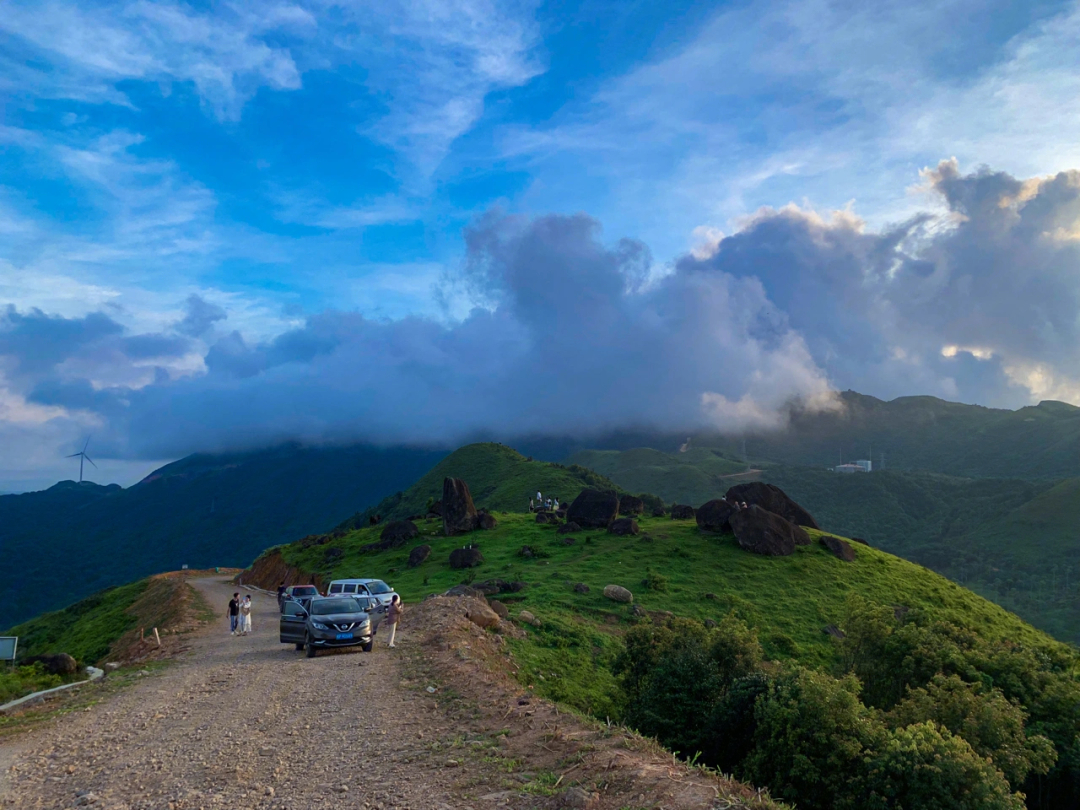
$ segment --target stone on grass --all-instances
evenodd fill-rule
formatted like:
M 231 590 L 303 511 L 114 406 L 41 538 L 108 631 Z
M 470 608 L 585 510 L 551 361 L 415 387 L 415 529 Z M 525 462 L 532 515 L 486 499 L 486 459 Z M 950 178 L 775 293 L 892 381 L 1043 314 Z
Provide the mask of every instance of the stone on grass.
M 609 525 L 608 530 L 611 533 L 620 536 L 635 535 L 639 534 L 640 530 L 638 524 L 633 518 L 624 517 L 616 519 Z
M 464 569 L 478 566 L 484 562 L 484 558 L 479 549 L 473 546 L 462 548 L 457 548 L 452 551 L 450 555 L 449 564 L 452 569 Z
M 585 488 L 575 499 L 567 511 L 567 520 L 586 528 L 606 528 L 617 516 L 619 509 L 619 499 L 615 492 Z
M 486 511 L 479 511 L 476 518 L 476 528 L 482 530 L 487 530 L 494 529 L 497 525 L 497 521 L 495 517 Z
M 730 529 L 729 518 L 736 509 L 734 505 L 725 499 L 715 499 L 707 502 L 697 509 L 695 515 L 697 523 L 700 529 L 712 532 L 720 532 Z
M 461 479 L 448 477 L 444 478 L 442 505 L 443 528 L 445 535 L 455 535 L 470 532 L 476 528 L 477 512 L 467 484 Z
M 556 530 L 556 534 L 561 535 L 574 533 L 582 531 L 582 527 L 576 523 L 571 521 L 559 526 Z
M 849 543 L 840 538 L 826 535 L 819 538 L 820 544 L 824 546 L 838 558 L 846 562 L 851 562 L 855 560 L 856 553 Z
M 380 535 L 380 539 L 385 545 L 385 549 L 395 548 L 400 546 L 419 535 L 419 529 L 409 520 L 392 521 L 385 525 Z
M 780 516 L 792 523 L 814 529 L 820 528 L 810 513 L 793 500 L 777 486 L 759 481 L 755 481 L 733 486 L 726 493 L 726 499 L 733 502 L 745 502 L 749 505 L 755 505 Z
M 671 519 L 676 520 L 681 520 L 694 519 L 695 515 L 695 511 L 693 506 L 676 504 L 672 506 L 670 511 Z
M 801 527 L 794 525 L 778 515 L 755 506 L 733 512 L 730 518 L 730 523 L 739 545 L 746 550 L 759 554 L 771 556 L 786 556 L 794 553 L 796 545 L 809 545 L 809 537 Z
M 581 594 L 586 594 L 590 592 L 590 589 L 588 585 L 579 582 L 573 586 L 574 592 Z
M 410 553 L 407 564 L 411 568 L 417 567 L 424 563 L 429 557 L 431 553 L 431 545 L 423 544 L 413 548 Z
M 475 624 L 484 629 L 497 626 L 500 620 L 499 615 L 490 606 L 479 604 L 474 605 L 470 605 L 466 612 L 466 617 Z
M 502 619 L 509 617 L 509 612 L 507 606 L 499 600 L 490 600 L 489 607 Z
M 608 598 L 615 601 L 625 603 L 632 603 L 633 599 L 632 592 L 621 586 L 613 584 L 608 584 L 603 591 L 603 595 Z
M 531 612 L 527 610 L 521 610 L 518 615 L 518 621 L 523 622 L 535 627 L 541 626 L 541 621 Z
M 630 495 L 624 495 L 619 498 L 619 503 L 618 514 L 621 516 L 630 516 L 643 514 L 645 510 L 645 505 L 642 499 L 638 497 Z
M 554 524 L 558 523 L 558 519 L 554 513 L 546 510 L 537 512 L 535 516 L 535 522 L 539 524 Z

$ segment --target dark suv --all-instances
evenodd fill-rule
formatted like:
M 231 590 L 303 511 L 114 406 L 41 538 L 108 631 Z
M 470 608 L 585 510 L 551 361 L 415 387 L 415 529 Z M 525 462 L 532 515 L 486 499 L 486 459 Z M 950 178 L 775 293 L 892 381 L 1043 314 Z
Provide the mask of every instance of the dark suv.
M 333 597 L 313 597 L 306 606 L 295 600 L 284 602 L 280 620 L 279 638 L 281 643 L 294 643 L 297 650 L 306 649 L 307 657 L 314 657 L 319 649 L 360 645 L 365 652 L 372 649 L 375 634 L 386 610 L 372 597 Z

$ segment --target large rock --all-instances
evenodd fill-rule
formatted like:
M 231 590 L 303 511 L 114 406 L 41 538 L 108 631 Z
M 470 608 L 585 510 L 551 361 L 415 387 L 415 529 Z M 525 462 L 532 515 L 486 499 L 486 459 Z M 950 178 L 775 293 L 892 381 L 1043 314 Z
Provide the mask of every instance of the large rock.
M 54 675 L 72 675 L 78 671 L 77 659 L 66 653 L 34 656 L 21 660 L 19 664 L 40 664 L 46 673 Z
M 481 511 L 477 513 L 476 524 L 476 528 L 482 530 L 487 530 L 494 529 L 497 525 L 497 521 L 495 517 L 486 511 Z
M 497 578 L 493 578 L 483 581 L 473 583 L 473 587 L 487 595 L 493 595 L 510 591 L 510 582 Z
M 518 620 L 536 627 L 540 627 L 542 623 L 534 614 L 527 610 L 521 610 L 518 615 Z
M 467 547 L 463 548 L 457 548 L 452 551 L 450 555 L 449 561 L 451 569 L 465 569 L 477 566 L 484 562 L 484 558 L 479 549 L 475 547 Z
M 386 524 L 380 535 L 380 540 L 386 549 L 399 547 L 415 537 L 419 536 L 419 529 L 409 520 L 392 521 Z
M 505 619 L 509 617 L 509 611 L 506 605 L 500 601 L 496 600 L 492 600 L 488 602 L 490 607 L 501 619 Z
M 450 588 L 445 592 L 444 596 L 462 596 L 480 599 L 485 599 L 485 594 L 472 586 L 467 584 L 460 584 Z
M 619 509 L 619 499 L 615 492 L 585 488 L 575 499 L 567 511 L 567 520 L 576 523 L 585 528 L 606 528 L 617 516 Z
M 820 528 L 812 516 L 777 486 L 758 481 L 733 486 L 726 493 L 726 499 L 733 502 L 745 502 L 749 505 L 755 505 L 780 516 L 792 523 L 814 529 Z
M 695 515 L 698 526 L 705 531 L 718 532 L 730 529 L 729 518 L 736 510 L 733 504 L 723 499 L 715 499 L 709 501 L 697 509 Z
M 477 522 L 477 512 L 467 485 L 462 479 L 448 477 L 444 479 L 442 505 L 443 528 L 446 535 L 456 535 L 473 531 Z
M 607 530 L 611 533 L 620 536 L 635 535 L 639 534 L 639 527 L 637 523 L 634 519 L 627 517 L 615 519 L 609 526 Z
M 619 498 L 619 504 L 618 513 L 622 516 L 630 516 L 643 514 L 645 509 L 644 501 L 639 497 L 628 495 L 624 495 Z
M 428 559 L 431 553 L 431 547 L 425 543 L 412 549 L 409 556 L 407 565 L 412 568 L 418 567 Z
M 854 561 L 856 554 L 854 549 L 844 539 L 826 535 L 820 538 L 819 542 L 824 546 L 838 558 L 844 561 L 849 562 Z
M 478 603 L 474 605 L 470 605 L 466 612 L 466 617 L 475 624 L 484 629 L 494 627 L 499 624 L 500 618 L 498 614 L 486 605 Z
M 625 603 L 632 603 L 633 599 L 632 592 L 624 587 L 612 584 L 609 584 L 604 588 L 603 593 L 604 596 L 615 601 Z
M 810 541 L 809 537 L 802 528 L 769 511 L 756 506 L 732 512 L 729 521 L 739 545 L 746 550 L 759 554 L 774 556 L 785 556 L 794 553 L 796 545 L 807 545 Z
M 536 513 L 535 518 L 535 522 L 539 524 L 554 524 L 558 523 L 558 519 L 554 513 L 549 511 L 541 511 Z
M 559 535 L 570 534 L 582 531 L 582 527 L 576 523 L 571 521 L 561 525 L 556 530 L 556 534 Z
M 686 505 L 674 504 L 671 508 L 671 519 L 677 520 L 695 519 L 695 511 L 692 506 Z

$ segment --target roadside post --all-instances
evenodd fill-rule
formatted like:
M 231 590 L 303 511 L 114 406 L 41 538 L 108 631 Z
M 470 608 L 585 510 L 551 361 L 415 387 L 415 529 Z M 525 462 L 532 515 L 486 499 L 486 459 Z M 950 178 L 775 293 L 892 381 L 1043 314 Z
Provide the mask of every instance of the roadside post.
M 15 665 L 18 637 L 0 637 L 0 660 L 5 660 L 9 661 L 13 668 Z

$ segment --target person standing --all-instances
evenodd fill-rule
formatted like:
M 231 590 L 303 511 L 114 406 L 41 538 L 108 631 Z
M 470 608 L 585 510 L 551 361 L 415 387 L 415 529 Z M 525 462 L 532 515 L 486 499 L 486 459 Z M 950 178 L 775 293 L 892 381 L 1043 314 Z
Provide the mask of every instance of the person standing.
M 399 595 L 395 593 L 392 597 L 387 610 L 387 622 L 389 626 L 389 634 L 388 645 L 391 649 L 395 647 L 395 639 L 397 626 L 404 609 L 401 601 Z
M 279 585 L 277 589 L 277 599 L 279 607 L 279 611 L 281 610 L 286 588 L 284 579 Z
M 250 595 L 245 596 L 239 607 L 240 619 L 240 635 L 248 635 L 251 631 L 251 615 L 252 607 Z
M 230 624 L 231 635 L 235 636 L 237 634 L 240 602 L 238 593 L 234 593 L 232 598 L 229 603 L 227 614 Z

